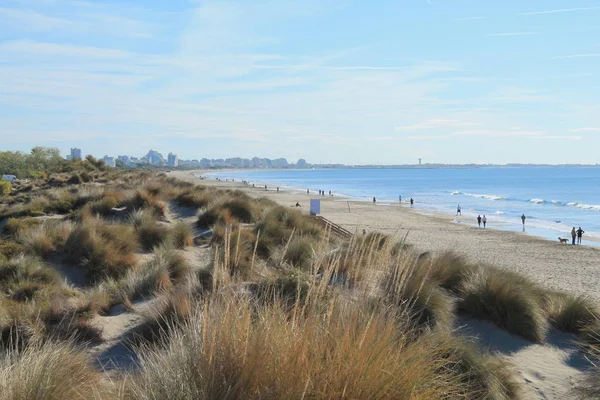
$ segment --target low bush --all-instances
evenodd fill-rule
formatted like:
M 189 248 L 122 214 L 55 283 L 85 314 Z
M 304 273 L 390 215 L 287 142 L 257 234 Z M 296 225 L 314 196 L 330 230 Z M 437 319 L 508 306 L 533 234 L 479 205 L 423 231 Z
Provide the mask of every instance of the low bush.
M 195 189 L 196 190 L 187 190 L 180 193 L 175 197 L 175 201 L 182 207 L 197 208 L 195 209 L 203 208 L 207 207 L 215 198 L 209 194 L 199 190 Z
M 576 334 L 582 333 L 582 329 L 594 324 L 600 316 L 600 310 L 595 302 L 590 298 L 586 296 L 574 296 L 569 294 L 557 292 L 547 292 L 542 294 L 547 315 L 550 322 L 555 329 Z
M 6 181 L 0 181 L 0 196 L 6 196 L 10 195 L 12 190 L 12 186 L 10 182 Z
M 4 234 L 12 237 L 16 237 L 20 230 L 30 228 L 38 225 L 42 223 L 40 220 L 32 218 L 9 218 L 4 227 Z
M 0 239 L 0 262 L 7 261 L 20 254 L 24 253 L 25 247 L 20 243 L 9 240 Z
M 255 220 L 255 207 L 250 198 L 244 197 L 246 198 L 236 198 L 215 204 L 199 216 L 198 221 L 198 226 L 202 228 L 210 227 L 218 223 L 230 224 L 235 223 L 253 223 Z
M 170 229 L 169 236 L 170 243 L 177 249 L 182 249 L 188 246 L 193 245 L 193 230 L 191 226 L 183 221 L 179 221 Z
M 548 322 L 537 295 L 536 286 L 521 275 L 491 267 L 480 267 L 466 278 L 462 285 L 458 310 L 476 318 L 492 322 L 511 333 L 516 334 L 537 343 L 543 343 L 548 329 Z
M 136 266 L 135 252 L 138 246 L 137 236 L 131 226 L 120 224 L 107 224 L 95 218 L 91 218 L 77 224 L 67 240 L 64 248 L 68 261 L 76 265 L 82 266 L 86 271 L 90 280 L 95 281 L 108 277 L 117 278 L 124 276 L 127 271 Z
M 231 277 L 235 277 L 241 279 L 246 279 L 250 277 L 254 266 L 255 258 L 254 250 L 256 239 L 252 231 L 240 228 L 232 229 L 227 228 L 224 234 L 224 242 L 220 245 L 219 252 L 219 257 L 215 261 L 223 264 L 225 269 Z
M 195 308 L 181 330 L 172 330 L 164 349 L 143 347 L 138 352 L 141 365 L 140 373 L 132 376 L 125 382 L 126 398 L 147 399 L 165 398 L 176 392 L 182 398 L 292 399 L 301 398 L 440 399 L 479 398 L 479 392 L 471 389 L 466 376 L 451 368 L 456 361 L 443 357 L 452 351 L 452 344 L 439 337 L 424 336 L 409 343 L 394 321 L 382 313 L 372 313 L 359 306 L 346 307 L 334 300 L 321 312 L 291 313 L 277 301 L 266 307 L 254 307 L 245 299 L 236 300 L 235 295 L 205 304 L 202 308 Z
M 420 273 L 418 264 L 411 253 L 397 259 L 381 277 L 381 286 L 385 302 L 395 307 L 412 321 L 417 329 L 431 329 L 435 328 L 447 331 L 452 329 L 455 316 L 455 300 L 451 295 L 434 282 L 428 280 L 424 274 Z
M 36 255 L 42 257 L 46 257 L 52 254 L 58 248 L 64 246 L 73 229 L 73 224 L 64 220 L 63 222 L 53 223 L 46 222 L 36 227 L 27 229 L 19 230 L 18 239 L 25 247 L 30 254 Z
M 23 351 L 12 350 L 0 355 L 0 397 L 6 399 L 33 400 L 37 399 L 60 400 L 73 400 L 99 398 L 108 398 L 108 394 L 101 380 L 101 375 L 95 372 L 84 352 L 76 349 L 72 343 L 52 343 L 36 346 L 32 346 Z
M 310 269 L 314 251 L 315 244 L 314 239 L 306 237 L 293 237 L 285 249 L 284 260 L 288 262 L 295 267 L 305 270 L 309 270 Z

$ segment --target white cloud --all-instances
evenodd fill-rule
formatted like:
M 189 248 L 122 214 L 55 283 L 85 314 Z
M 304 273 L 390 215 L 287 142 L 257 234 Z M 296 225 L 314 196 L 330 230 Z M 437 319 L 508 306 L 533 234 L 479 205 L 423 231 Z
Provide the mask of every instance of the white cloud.
M 442 128 L 454 127 L 469 126 L 473 126 L 478 125 L 477 123 L 467 122 L 458 120 L 446 119 L 432 119 L 427 121 L 426 121 L 412 125 L 396 127 L 395 129 L 398 131 L 405 131 L 424 130 Z
M 508 32 L 506 33 L 497 33 L 487 34 L 484 36 L 489 37 L 495 37 L 514 36 L 520 36 L 537 35 L 541 33 L 537 32 Z
M 597 6 L 593 7 L 582 7 L 578 8 L 558 9 L 541 11 L 529 12 L 517 14 L 519 16 L 539 15 L 546 14 L 562 13 L 569 12 L 584 11 L 595 10 L 599 10 L 600 6 Z
M 592 127 L 581 127 L 583 128 L 579 128 L 568 130 L 571 132 L 600 132 L 600 128 Z
M 552 59 L 562 59 L 579 58 L 598 57 L 600 57 L 600 53 L 585 53 L 581 54 L 574 54 L 562 56 L 553 57 Z

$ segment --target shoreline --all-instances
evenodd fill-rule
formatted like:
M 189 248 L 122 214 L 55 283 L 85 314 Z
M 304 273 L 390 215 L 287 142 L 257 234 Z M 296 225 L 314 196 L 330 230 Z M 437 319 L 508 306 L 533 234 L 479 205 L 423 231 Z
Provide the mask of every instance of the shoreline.
M 499 219 L 495 219 L 496 215 L 488 215 L 488 224 L 486 229 L 490 229 L 520 234 L 523 233 L 528 236 L 551 242 L 558 242 L 558 237 L 568 239 L 569 246 L 571 242 L 570 233 L 537 226 L 534 218 L 530 217 L 529 224 L 526 224 L 520 231 L 521 224 L 506 220 Z M 422 203 L 415 201 L 414 211 L 425 216 L 434 216 L 440 218 L 452 218 L 452 223 L 464 226 L 469 226 L 474 228 L 478 228 L 476 222 L 477 214 L 468 209 L 463 209 L 463 215 L 459 216 L 453 214 L 453 212 L 441 210 L 432 206 L 428 207 L 426 203 Z M 353 196 L 342 193 L 322 196 L 312 193 L 315 189 L 311 189 L 311 196 L 312 195 L 322 199 L 372 204 L 370 196 Z M 287 184 L 275 182 L 263 182 L 255 181 L 256 187 L 251 189 L 261 190 L 260 188 L 266 184 L 269 188 L 279 186 L 282 192 L 288 192 L 300 194 L 305 194 L 305 189 Z M 229 169 L 220 171 L 208 170 L 193 170 L 185 171 L 191 174 L 200 173 L 208 175 L 205 179 L 216 180 L 217 178 L 211 175 L 231 172 L 232 173 L 243 171 L 243 169 Z M 409 202 L 405 201 L 398 203 L 396 199 L 388 199 L 382 198 L 377 200 L 377 206 L 397 207 L 408 206 Z M 584 241 L 581 245 L 600 249 L 600 237 L 592 234 L 584 235 Z
M 266 197 L 284 206 L 292 207 L 299 201 L 302 213 L 308 213 L 310 198 L 321 198 L 321 215 L 326 218 L 352 232 L 363 231 L 378 231 L 405 240 L 419 251 L 439 252 L 452 251 L 475 262 L 494 265 L 524 274 L 547 287 L 590 296 L 600 301 L 600 273 L 600 250 L 593 246 L 577 246 L 567 245 L 519 232 L 489 228 L 481 230 L 466 223 L 457 223 L 452 221 L 467 220 L 468 217 L 454 217 L 439 213 L 423 214 L 406 204 L 391 206 L 382 206 L 363 201 L 342 200 L 334 197 L 311 195 L 299 192 L 267 190 L 244 185 L 239 181 L 229 181 L 206 179 L 202 180 L 193 174 L 203 174 L 211 171 L 196 170 L 171 172 L 170 175 L 196 184 L 227 189 L 239 189 L 253 197 Z

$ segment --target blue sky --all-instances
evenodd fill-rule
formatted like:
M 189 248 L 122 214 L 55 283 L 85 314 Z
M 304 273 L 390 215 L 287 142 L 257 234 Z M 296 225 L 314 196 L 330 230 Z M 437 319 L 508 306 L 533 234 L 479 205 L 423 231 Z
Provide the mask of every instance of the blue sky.
M 600 163 L 600 1 L 560 0 L 497 1 L 445 0 L 360 1 L 356 0 L 136 1 L 1 0 L 0 5 L 0 135 L 3 149 L 26 151 L 36 145 L 56 146 L 65 154 L 74 145 L 95 156 L 125 154 L 141 156 L 150 148 L 179 153 L 180 158 L 261 157 L 305 158 L 310 162 L 372 163 L 376 164 L 413 163 L 419 156 L 428 162 L 464 163 L 549 162 Z

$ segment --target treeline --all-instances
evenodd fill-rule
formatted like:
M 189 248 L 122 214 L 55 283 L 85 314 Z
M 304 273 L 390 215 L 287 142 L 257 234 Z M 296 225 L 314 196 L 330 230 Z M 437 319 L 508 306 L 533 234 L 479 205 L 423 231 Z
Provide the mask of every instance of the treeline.
M 38 147 L 33 148 L 29 154 L 21 152 L 14 152 L 8 151 L 0 152 L 0 173 L 15 175 L 18 179 L 30 178 L 35 179 L 44 178 L 53 173 L 70 172 L 81 169 L 90 170 L 104 170 L 105 166 L 103 160 L 97 160 L 89 154 L 85 160 L 76 160 L 70 161 L 63 158 L 60 155 L 59 149 L 55 148 L 43 147 Z

